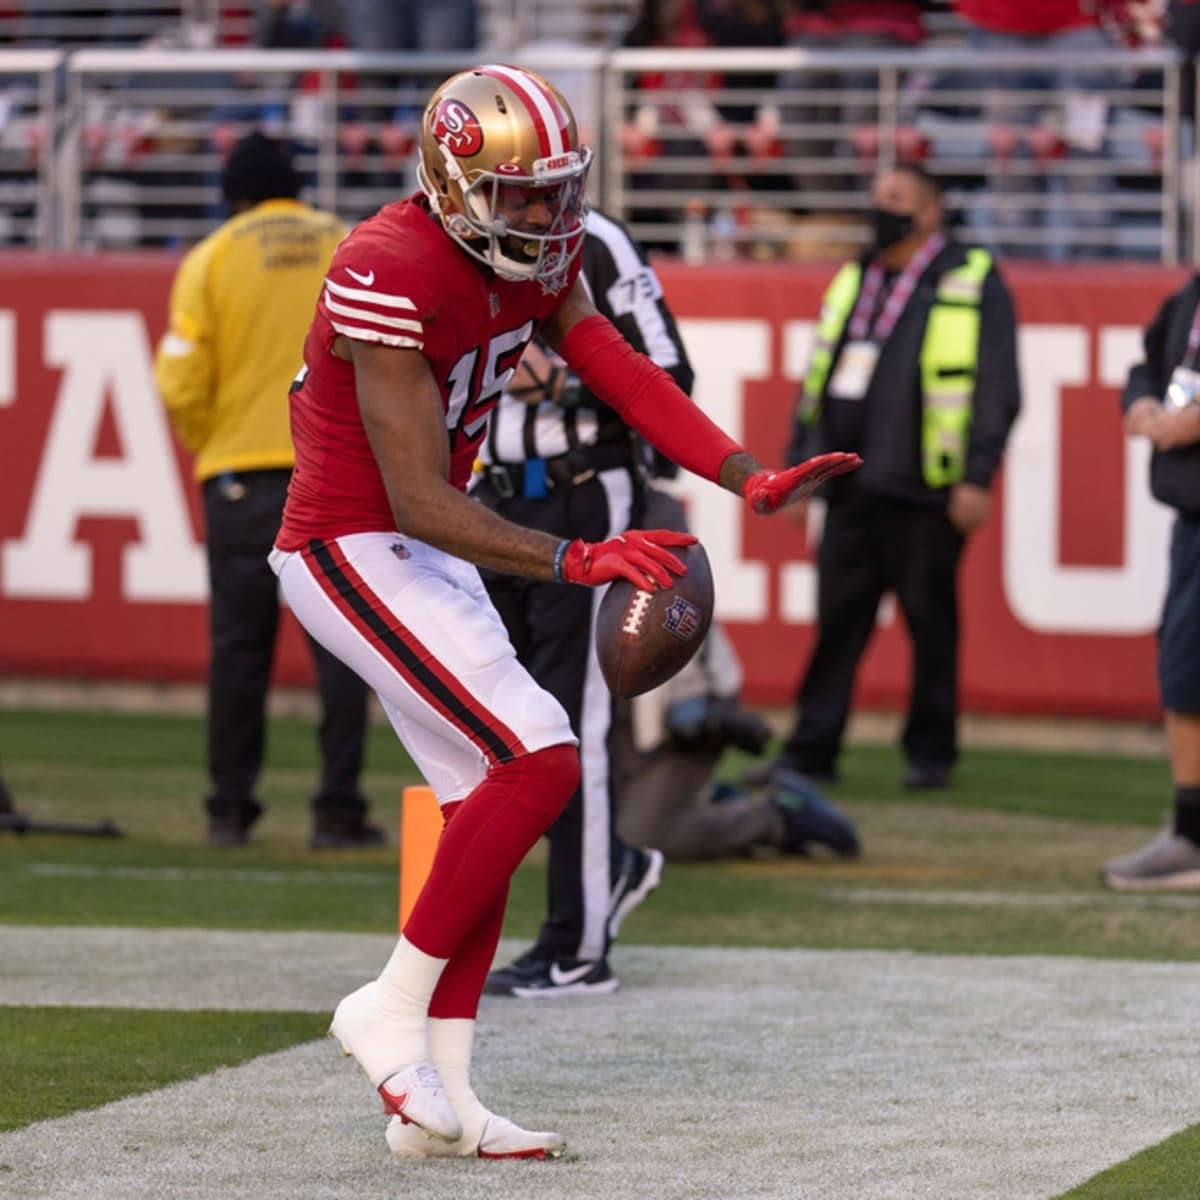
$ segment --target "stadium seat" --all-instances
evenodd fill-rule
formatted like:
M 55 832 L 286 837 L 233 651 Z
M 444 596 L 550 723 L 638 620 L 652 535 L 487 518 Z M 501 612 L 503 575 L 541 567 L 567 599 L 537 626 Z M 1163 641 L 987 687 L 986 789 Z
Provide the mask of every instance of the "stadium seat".
M 1016 152 L 1020 142 L 1020 134 L 1014 127 L 1004 124 L 990 126 L 987 133 L 988 146 L 992 157 L 998 166 L 1004 168 L 1009 165 Z
M 382 126 L 378 133 L 378 140 L 386 166 L 390 169 L 398 169 L 411 154 L 415 145 L 415 131 L 408 123 L 394 121 Z
M 338 134 L 338 143 L 346 168 L 352 171 L 360 171 L 364 168 L 367 154 L 371 139 L 371 131 L 364 122 L 346 122 L 340 128 Z
M 1064 158 L 1067 153 L 1067 147 L 1058 130 L 1037 126 L 1027 131 L 1026 140 L 1038 165 L 1044 167 L 1050 163 Z

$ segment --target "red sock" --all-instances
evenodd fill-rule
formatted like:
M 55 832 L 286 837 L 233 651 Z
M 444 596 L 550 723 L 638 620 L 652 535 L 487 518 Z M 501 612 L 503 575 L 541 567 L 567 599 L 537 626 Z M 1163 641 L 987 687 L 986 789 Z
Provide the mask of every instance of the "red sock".
M 520 757 L 492 769 L 482 783 L 462 803 L 442 832 L 429 874 L 403 930 L 409 941 L 430 956 L 451 959 L 486 916 L 496 921 L 495 905 L 501 919 L 511 876 L 531 848 L 555 820 L 578 785 L 580 774 L 576 748 L 560 744 Z M 472 952 L 477 973 L 485 936 L 482 930 Z

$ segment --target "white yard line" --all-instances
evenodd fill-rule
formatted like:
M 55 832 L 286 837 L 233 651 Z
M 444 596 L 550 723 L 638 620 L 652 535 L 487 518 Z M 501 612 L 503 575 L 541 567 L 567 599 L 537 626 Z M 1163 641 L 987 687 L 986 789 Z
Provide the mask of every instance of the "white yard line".
M 0 1136 L 0 1192 L 29 1200 L 125 1200 L 145 1196 L 213 1200 L 349 1200 L 418 1196 L 423 1200 L 607 1200 L 640 1195 L 662 1200 L 1042 1200 L 1197 1119 L 1200 1108 L 1200 1054 L 1193 1033 L 1200 964 L 1155 964 L 1032 957 L 995 958 L 876 953 L 619 947 L 613 961 L 626 987 L 614 997 L 536 1002 L 485 999 L 477 1051 L 479 1091 L 499 1110 L 562 1129 L 578 1159 L 559 1164 L 405 1163 L 387 1158 L 376 1100 L 361 1073 L 324 1040 L 100 1109 Z M 328 1010 L 341 994 L 378 970 L 392 941 L 386 936 L 0 927 L 0 1003 Z
M 964 891 L 906 888 L 854 888 L 827 888 L 821 895 L 832 901 L 847 903 L 896 905 L 903 904 L 974 907 L 1039 908 L 1116 908 L 1127 912 L 1131 908 L 1200 910 L 1200 895 L 1147 893 L 1079 892 L 1034 893 L 995 891 Z
M 974 891 L 907 888 L 854 887 L 827 888 L 820 894 L 831 901 L 858 904 L 906 904 L 960 907 L 1052 908 L 1189 909 L 1200 910 L 1200 895 L 1142 893 L 1082 892 L 1042 892 Z M 313 871 L 266 869 L 115 866 L 44 862 L 25 865 L 28 874 L 43 877 L 120 879 L 130 881 L 163 882 L 224 882 L 259 884 L 268 886 L 301 884 L 321 886 L 332 884 L 376 887 L 383 883 L 394 887 L 396 871 Z
M 170 882 L 230 882 L 274 885 L 295 883 L 327 886 L 332 883 L 356 886 L 378 886 L 381 882 L 396 886 L 397 874 L 395 869 L 388 871 L 314 871 L 243 868 L 201 868 L 117 866 L 67 863 L 34 862 L 24 867 L 28 875 L 59 878 L 118 879 L 131 881 Z

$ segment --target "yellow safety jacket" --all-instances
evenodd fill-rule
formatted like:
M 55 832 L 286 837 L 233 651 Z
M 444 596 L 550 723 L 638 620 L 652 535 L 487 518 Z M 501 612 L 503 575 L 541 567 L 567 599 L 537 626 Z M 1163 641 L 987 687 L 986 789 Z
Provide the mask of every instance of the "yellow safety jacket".
M 187 253 L 176 274 L 171 293 L 169 327 L 157 349 L 155 381 L 180 442 L 196 456 L 194 474 L 199 481 L 227 472 L 293 467 L 294 463 L 288 412 L 288 389 L 302 362 L 303 344 L 328 265 L 346 229 L 337 218 L 291 199 L 267 200 L 231 218 Z
M 963 478 L 978 368 L 981 300 L 984 282 L 994 259 L 984 248 L 967 248 L 967 261 L 939 277 L 922 344 L 920 366 L 923 401 L 922 424 L 922 472 L 926 485 L 935 488 L 949 486 Z M 849 262 L 842 267 L 823 296 L 814 349 L 798 413 L 804 424 L 817 423 L 834 359 L 860 290 L 863 270 L 860 262 Z

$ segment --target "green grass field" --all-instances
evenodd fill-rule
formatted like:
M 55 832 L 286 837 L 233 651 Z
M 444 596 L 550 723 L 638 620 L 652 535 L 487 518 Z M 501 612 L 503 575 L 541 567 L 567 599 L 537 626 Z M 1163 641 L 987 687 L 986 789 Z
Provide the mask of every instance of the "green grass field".
M 1200 961 L 1200 897 L 1113 896 L 1097 884 L 1099 863 L 1142 842 L 1165 816 L 1170 794 L 1167 767 L 1159 760 L 976 749 L 966 753 L 952 792 L 919 801 L 899 787 L 900 757 L 891 747 L 855 746 L 843 758 L 843 782 L 829 793 L 858 824 L 866 853 L 856 862 L 774 856 L 670 867 L 666 882 L 624 931 L 622 941 L 649 945 L 901 950 L 958 954 L 1037 954 L 1169 962 Z M 109 839 L 0 833 L 0 923 L 24 926 L 120 926 L 387 933 L 396 928 L 399 801 L 403 786 L 420 781 L 388 729 L 373 728 L 365 783 L 377 818 L 394 836 L 388 850 L 318 854 L 308 851 L 306 799 L 316 765 L 312 731 L 302 720 L 275 720 L 261 796 L 269 809 L 249 847 L 217 852 L 203 846 L 202 725 L 190 717 L 0 711 L 0 765 L 20 810 L 36 820 L 117 821 L 127 836 Z M 6 1009 L 6 1036 L 0 1054 L 0 1129 L 11 1129 L 78 1107 L 90 1107 L 319 1036 L 312 1014 L 197 1013 L 148 1015 L 129 1036 L 120 1036 L 121 1014 L 110 1009 Z M 1200 1140 L 1192 1129 L 1070 1193 L 1072 1200 L 1144 1195 L 1163 1200 L 1198 1196 Z M 538 848 L 515 878 L 505 934 L 518 939 L 532 936 L 542 916 L 543 875 Z M 46 1061 L 58 1058 L 52 1087 L 43 1085 Z M 1131 1189 L 1129 1179 L 1154 1179 L 1151 1191 Z M 743 764 L 730 758 L 722 772 L 733 777 Z M 89 1047 L 63 1059 L 62 1045 Z

